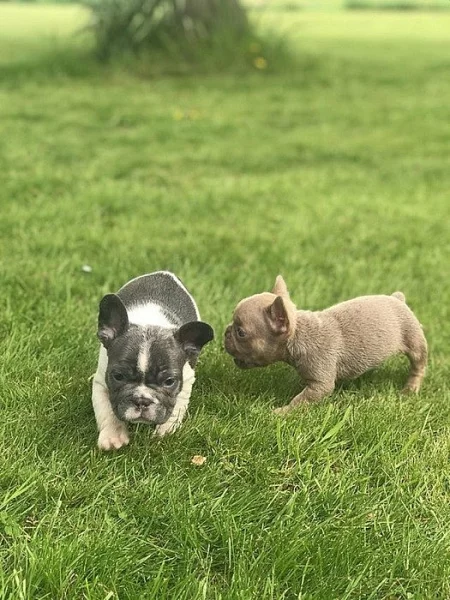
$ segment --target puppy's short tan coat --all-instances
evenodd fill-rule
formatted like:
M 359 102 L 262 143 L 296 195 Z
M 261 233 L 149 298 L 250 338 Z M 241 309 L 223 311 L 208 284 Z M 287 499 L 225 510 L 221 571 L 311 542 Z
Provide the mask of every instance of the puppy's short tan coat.
M 272 291 L 255 295 L 240 301 L 234 312 L 233 321 L 227 328 L 225 334 L 225 348 L 234 358 L 238 367 L 245 368 L 264 366 L 280 361 L 284 361 L 296 368 L 306 385 L 302 392 L 293 398 L 289 404 L 274 411 L 279 414 L 285 414 L 301 403 L 319 400 L 333 391 L 337 380 L 354 378 L 375 367 L 394 354 L 405 353 L 412 364 L 404 392 L 418 392 L 425 373 L 427 360 L 427 343 L 419 322 L 405 302 L 405 297 L 400 291 L 390 295 L 362 296 L 317 312 L 297 310 L 290 298 L 286 285 L 282 277 L 278 276 Z

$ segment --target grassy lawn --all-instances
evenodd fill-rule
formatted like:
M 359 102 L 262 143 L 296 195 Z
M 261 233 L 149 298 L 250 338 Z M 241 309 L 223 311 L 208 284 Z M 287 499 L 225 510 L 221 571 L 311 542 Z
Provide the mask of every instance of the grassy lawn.
M 0 5 L 0 61 L 0 282 L 0 543 L 2 599 L 139 599 L 222 600 L 442 599 L 450 597 L 450 367 L 448 357 L 450 338 L 450 155 L 450 15 L 443 13 L 275 12 L 258 17 L 262 25 L 285 31 L 298 55 L 295 68 L 212 75 L 148 77 L 121 69 L 102 70 L 86 58 L 87 40 L 70 34 L 85 18 L 78 8 Z M 402 358 L 338 389 L 328 400 L 283 421 L 270 412 L 300 390 L 294 371 L 282 365 L 253 372 L 239 372 L 222 350 L 221 337 L 236 302 L 245 295 L 268 289 L 277 273 L 282 272 L 299 307 L 317 309 L 359 294 L 403 291 L 424 326 L 430 347 L 429 372 L 419 398 L 399 396 L 408 367 Z M 98 346 L 95 336 L 98 299 L 135 275 L 158 269 L 172 269 L 195 294 L 203 317 L 215 326 L 217 339 L 202 355 L 188 419 L 173 437 L 156 442 L 144 425 L 134 429 L 130 448 L 115 454 L 99 454 L 90 399 L 90 376 L 95 371 Z M 208 458 L 201 468 L 190 463 L 196 453 Z
M 423 10 L 450 9 L 449 0 L 244 0 L 246 5 L 252 8 L 267 11 L 283 11 L 290 12 L 300 10 L 317 10 L 321 11 L 340 10 L 343 8 L 348 8 L 371 9 L 376 8 L 384 10 L 415 10 L 419 9 Z

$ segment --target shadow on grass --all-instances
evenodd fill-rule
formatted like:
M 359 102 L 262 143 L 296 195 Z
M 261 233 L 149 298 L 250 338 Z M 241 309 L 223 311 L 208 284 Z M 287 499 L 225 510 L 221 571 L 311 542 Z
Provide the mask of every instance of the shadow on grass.
M 265 368 L 241 370 L 233 366 L 228 357 L 221 361 L 212 361 L 203 368 L 197 382 L 197 390 L 204 394 L 216 395 L 222 397 L 225 412 L 229 412 L 234 407 L 241 408 L 258 402 L 275 408 L 286 404 L 303 389 L 304 383 L 293 368 L 284 364 L 278 364 Z M 343 395 L 352 395 L 365 399 L 370 398 L 381 391 L 392 392 L 400 394 L 408 375 L 408 362 L 400 357 L 396 357 L 385 364 L 355 379 L 338 382 L 330 400 L 337 403 Z M 214 402 L 214 408 L 220 407 L 220 402 Z M 230 364 L 222 365 L 225 361 Z M 239 399 L 239 406 L 235 402 Z
M 344 392 L 352 394 L 357 394 L 364 398 L 370 397 L 377 393 L 381 390 L 385 391 L 388 389 L 400 394 L 406 382 L 408 374 L 408 370 L 407 361 L 402 361 L 394 358 L 394 362 L 390 362 L 364 374 L 356 379 L 339 382 L 335 388 L 334 395 L 338 396 L 340 392 Z
M 41 83 L 49 80 L 106 78 L 123 75 L 140 79 L 151 79 L 161 77 L 191 77 L 226 74 L 239 75 L 258 75 L 263 76 L 280 73 L 305 72 L 309 77 L 321 68 L 318 62 L 307 56 L 295 56 L 285 39 L 271 33 L 264 38 L 252 35 L 234 44 L 217 42 L 188 47 L 154 47 L 135 53 L 128 51 L 117 52 L 107 60 L 101 60 L 96 56 L 93 39 L 84 32 L 78 32 L 64 43 L 57 39 L 46 38 L 34 46 L 19 48 L 12 60 L 0 62 L 0 79 L 4 86 L 16 87 L 29 82 Z
M 17 61 L 11 61 L 7 63 L 0 62 L 0 79 L 4 86 L 17 86 L 34 81 L 38 83 L 47 80 L 52 80 L 64 78 L 77 79 L 82 79 L 97 76 L 103 72 L 102 66 L 95 59 L 91 51 L 75 47 L 67 47 L 61 48 L 56 45 L 45 50 L 32 53 Z
M 198 372 L 196 384 L 196 390 L 199 394 L 212 397 L 214 401 L 213 408 L 224 406 L 224 410 L 228 411 L 237 405 L 241 406 L 249 406 L 256 402 L 270 405 L 281 404 L 286 402 L 301 390 L 302 385 L 295 370 L 287 365 L 279 363 L 266 368 L 244 369 L 237 368 L 230 357 L 224 353 L 223 357 L 219 355 L 207 363 L 202 364 Z

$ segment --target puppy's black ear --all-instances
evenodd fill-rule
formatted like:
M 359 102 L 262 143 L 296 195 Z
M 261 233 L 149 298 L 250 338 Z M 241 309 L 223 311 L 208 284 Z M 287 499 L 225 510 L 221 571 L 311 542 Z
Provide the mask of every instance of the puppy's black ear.
M 275 334 L 280 334 L 287 333 L 289 329 L 289 319 L 288 312 L 282 297 L 281 296 L 277 296 L 273 303 L 266 309 L 266 313 L 268 317 L 270 325 Z
M 182 345 L 184 350 L 190 357 L 196 359 L 204 345 L 211 341 L 214 337 L 214 332 L 211 326 L 204 322 L 198 321 L 194 321 L 185 324 L 178 329 L 174 335 L 176 340 Z
M 129 324 L 126 308 L 118 296 L 114 294 L 107 294 L 102 299 L 99 306 L 98 331 L 97 336 L 105 348 L 108 348 L 114 339 L 126 331 Z

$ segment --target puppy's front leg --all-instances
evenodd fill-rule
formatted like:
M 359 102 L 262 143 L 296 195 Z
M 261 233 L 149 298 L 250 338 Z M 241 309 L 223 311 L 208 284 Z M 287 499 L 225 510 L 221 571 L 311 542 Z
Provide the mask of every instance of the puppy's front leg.
M 296 408 L 301 404 L 309 403 L 318 401 L 332 393 L 335 387 L 335 382 L 334 381 L 309 381 L 301 393 L 295 396 L 288 405 L 273 410 L 273 412 L 278 415 L 283 415 L 287 414 Z
M 98 446 L 100 450 L 106 450 L 118 449 L 129 443 L 128 431 L 126 425 L 116 417 L 112 409 L 107 388 L 96 376 L 93 382 L 92 399 L 93 407 L 99 432 L 98 441 Z

